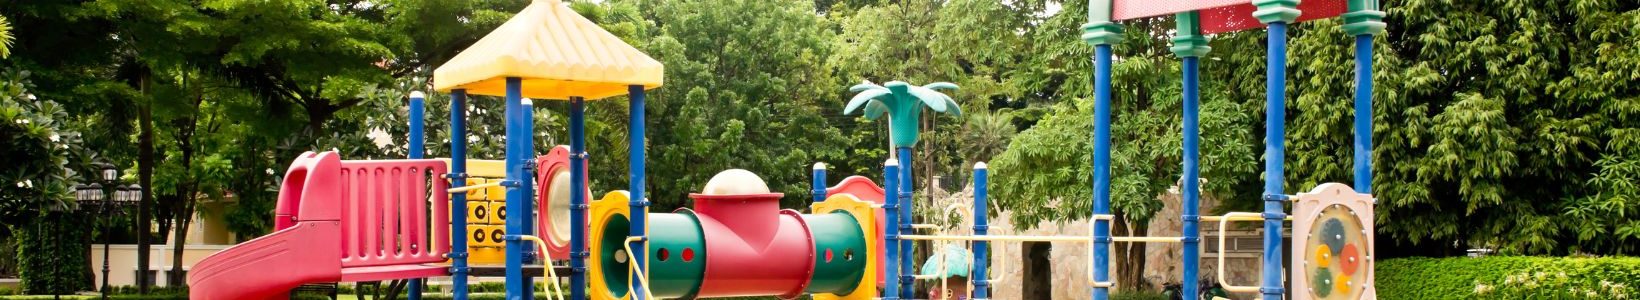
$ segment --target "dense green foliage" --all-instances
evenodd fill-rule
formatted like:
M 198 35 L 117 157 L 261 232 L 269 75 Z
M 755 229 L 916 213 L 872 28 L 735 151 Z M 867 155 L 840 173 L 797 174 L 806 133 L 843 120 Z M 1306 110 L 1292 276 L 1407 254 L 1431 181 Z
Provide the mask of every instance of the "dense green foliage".
M 1375 269 L 1379 297 L 1386 299 L 1628 299 L 1640 294 L 1640 259 L 1630 258 L 1495 257 L 1473 258 L 1456 257 L 1452 258 L 1402 258 L 1379 261 Z
M 33 95 L 28 79 L 29 72 L 0 72 L 0 155 L 14 160 L 0 170 L 0 214 L 0 226 L 28 224 L 43 211 L 50 209 L 63 210 L 71 208 L 73 203 L 74 169 L 84 163 L 78 142 L 78 134 L 74 129 L 73 121 L 58 103 Z
M 39 294 L 69 294 L 89 286 L 85 238 L 91 234 L 91 226 L 71 226 L 86 215 L 74 211 L 73 185 L 77 183 L 75 169 L 83 170 L 89 157 L 79 145 L 79 135 L 75 129 L 79 127 L 56 102 L 42 99 L 32 93 L 28 72 L 3 72 L 0 76 L 0 150 L 0 156 L 13 159 L 0 172 L 0 211 L 0 232 L 11 233 L 3 247 L 17 247 L 4 252 L 17 255 L 7 258 L 8 264 L 14 263 L 24 291 Z
M 20 273 L 22 290 L 26 293 L 61 295 L 91 288 L 91 283 L 88 277 L 87 268 L 90 263 L 86 254 L 89 248 L 82 237 L 90 234 L 90 226 L 67 226 L 63 224 L 74 224 L 85 218 L 86 214 L 78 212 L 58 212 L 54 211 L 41 214 L 32 221 L 16 229 Z

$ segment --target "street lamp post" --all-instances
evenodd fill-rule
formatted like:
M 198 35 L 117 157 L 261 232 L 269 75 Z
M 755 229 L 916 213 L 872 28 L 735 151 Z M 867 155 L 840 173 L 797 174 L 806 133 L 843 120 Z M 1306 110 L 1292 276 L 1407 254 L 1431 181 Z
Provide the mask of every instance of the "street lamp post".
M 104 239 L 101 293 L 103 299 L 107 299 L 110 291 L 109 279 L 110 271 L 110 248 L 112 235 L 108 230 L 108 219 L 122 211 L 117 207 L 137 202 L 141 196 L 140 186 L 135 185 L 123 186 L 119 185 L 118 169 L 112 164 L 98 162 L 92 164 L 100 170 L 100 182 L 95 182 L 88 185 L 76 185 L 76 199 L 83 205 L 91 205 L 96 207 L 96 213 L 103 215 Z

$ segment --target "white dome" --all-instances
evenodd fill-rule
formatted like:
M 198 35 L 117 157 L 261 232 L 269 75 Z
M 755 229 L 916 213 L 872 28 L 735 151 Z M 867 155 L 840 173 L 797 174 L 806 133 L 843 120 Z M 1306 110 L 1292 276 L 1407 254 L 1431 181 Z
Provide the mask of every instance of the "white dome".
M 741 169 L 731 169 L 720 172 L 711 178 L 703 189 L 701 194 L 712 195 L 728 195 L 759 194 L 770 193 L 768 186 L 758 175 L 749 171 Z

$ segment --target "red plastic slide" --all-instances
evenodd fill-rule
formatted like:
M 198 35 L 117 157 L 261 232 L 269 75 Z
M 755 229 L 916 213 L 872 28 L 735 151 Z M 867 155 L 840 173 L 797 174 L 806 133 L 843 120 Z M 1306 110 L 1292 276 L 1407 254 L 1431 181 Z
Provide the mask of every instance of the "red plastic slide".
M 319 153 L 307 152 L 297 159 L 287 172 L 281 186 L 275 219 L 276 232 L 223 250 L 199 262 L 189 274 L 190 299 L 286 299 L 291 288 L 308 283 L 405 279 L 447 275 L 447 268 L 438 264 L 449 249 L 448 209 L 447 182 L 437 176 L 446 173 L 444 162 L 434 160 L 341 161 L 333 152 Z

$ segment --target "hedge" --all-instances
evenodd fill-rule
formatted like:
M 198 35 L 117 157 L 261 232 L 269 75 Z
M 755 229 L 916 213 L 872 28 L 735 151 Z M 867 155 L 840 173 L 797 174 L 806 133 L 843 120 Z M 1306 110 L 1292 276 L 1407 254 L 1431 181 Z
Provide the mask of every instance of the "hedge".
M 90 234 L 90 226 L 81 226 L 79 221 L 85 217 L 76 212 L 47 212 L 21 226 L 16 230 L 21 286 L 25 294 L 66 295 L 92 288 L 87 257 L 89 246 L 84 243 L 84 237 Z
M 1380 261 L 1375 267 L 1378 297 L 1382 299 L 1634 299 L 1640 298 L 1640 257 L 1576 258 L 1548 257 L 1486 257 L 1482 258 L 1454 257 L 1450 258 L 1402 258 Z

